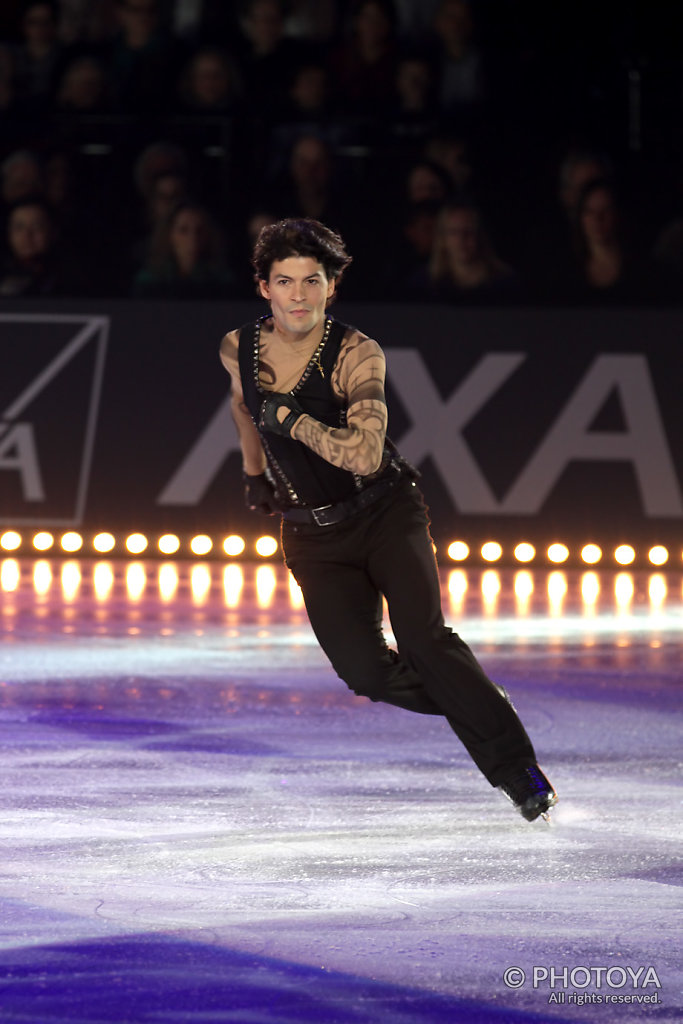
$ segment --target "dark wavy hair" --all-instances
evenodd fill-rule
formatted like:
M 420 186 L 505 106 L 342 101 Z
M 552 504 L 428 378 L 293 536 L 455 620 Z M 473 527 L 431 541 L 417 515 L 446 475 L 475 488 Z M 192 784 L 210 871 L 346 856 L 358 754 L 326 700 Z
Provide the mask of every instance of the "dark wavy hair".
M 341 236 L 317 220 L 306 218 L 297 219 L 289 218 L 263 227 L 258 236 L 253 252 L 251 261 L 255 272 L 255 282 L 268 281 L 273 262 L 283 260 L 293 256 L 309 257 L 321 264 L 328 279 L 340 280 L 345 270 L 352 261 L 352 257 L 347 252 Z

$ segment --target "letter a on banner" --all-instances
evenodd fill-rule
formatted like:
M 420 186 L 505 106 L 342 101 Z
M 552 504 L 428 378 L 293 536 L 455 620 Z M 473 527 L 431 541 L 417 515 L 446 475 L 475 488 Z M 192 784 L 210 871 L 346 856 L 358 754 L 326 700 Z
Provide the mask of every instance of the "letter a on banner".
M 683 513 L 683 504 L 672 459 L 646 358 L 638 354 L 603 355 L 597 357 L 578 387 L 502 503 L 501 510 L 504 514 L 536 515 L 567 466 L 574 461 L 626 461 L 632 463 L 646 515 L 653 517 L 680 517 Z M 626 426 L 624 431 L 596 431 L 589 428 L 615 388 L 620 398 Z

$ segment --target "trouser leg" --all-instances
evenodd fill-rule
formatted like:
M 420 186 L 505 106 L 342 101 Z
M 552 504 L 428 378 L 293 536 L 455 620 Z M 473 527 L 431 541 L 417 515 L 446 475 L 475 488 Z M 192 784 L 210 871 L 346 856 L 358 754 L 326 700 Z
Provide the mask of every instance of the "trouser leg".
M 302 590 L 313 630 L 337 673 L 354 692 L 414 711 L 444 715 L 484 775 L 496 786 L 513 770 L 536 762 L 532 745 L 512 706 L 482 670 L 468 646 L 444 624 L 440 601 L 440 587 L 424 509 L 418 489 L 403 483 L 388 501 L 381 502 L 370 513 L 336 527 L 282 532 L 286 559 Z M 393 628 L 400 653 L 388 649 L 381 630 L 381 592 L 386 595 Z
M 517 768 L 535 763 L 536 757 L 531 741 L 511 704 L 485 673 L 467 644 L 444 623 L 441 607 L 441 589 L 424 506 L 416 488 L 410 501 L 397 501 L 376 531 L 367 569 L 372 580 L 386 597 L 391 622 L 401 660 L 419 677 L 426 692 L 443 713 L 479 768 L 493 785 L 497 785 Z
M 428 695 L 418 675 L 387 645 L 382 629 L 382 596 L 360 565 L 343 563 L 322 556 L 310 557 L 311 550 L 287 544 L 287 562 L 301 588 L 309 620 L 317 639 L 339 677 L 357 694 L 420 713 L 442 715 L 443 711 Z

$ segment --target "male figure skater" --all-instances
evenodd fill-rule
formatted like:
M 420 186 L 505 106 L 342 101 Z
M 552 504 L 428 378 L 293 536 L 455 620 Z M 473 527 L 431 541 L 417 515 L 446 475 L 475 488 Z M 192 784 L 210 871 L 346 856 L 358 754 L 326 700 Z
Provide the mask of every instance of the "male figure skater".
M 537 764 L 534 749 L 504 690 L 488 678 L 465 643 L 443 621 L 439 581 L 424 502 L 415 480 L 416 474 L 386 436 L 387 413 L 384 395 L 385 360 L 379 344 L 356 329 L 335 321 L 326 312 L 350 259 L 341 237 L 316 220 L 288 219 L 262 228 L 251 257 L 259 292 L 270 303 L 270 312 L 253 323 L 227 334 L 221 345 L 221 358 L 232 379 L 232 409 L 241 440 L 247 505 L 254 511 L 281 515 L 284 560 L 301 587 L 312 629 L 338 675 L 357 694 L 413 711 L 444 716 L 488 781 L 504 792 L 529 822 L 546 813 L 558 797 Z M 382 594 L 386 599 L 398 653 L 387 646 L 382 630 Z

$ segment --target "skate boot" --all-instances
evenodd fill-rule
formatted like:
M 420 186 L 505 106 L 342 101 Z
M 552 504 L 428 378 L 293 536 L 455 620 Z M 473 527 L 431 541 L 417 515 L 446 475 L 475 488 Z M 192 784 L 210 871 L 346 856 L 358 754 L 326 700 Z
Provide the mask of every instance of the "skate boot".
M 558 797 L 551 784 L 537 765 L 532 765 L 519 771 L 498 787 L 519 810 L 523 817 L 528 821 L 532 821 L 541 815 L 548 820 L 547 815 L 548 810 L 557 802 Z

